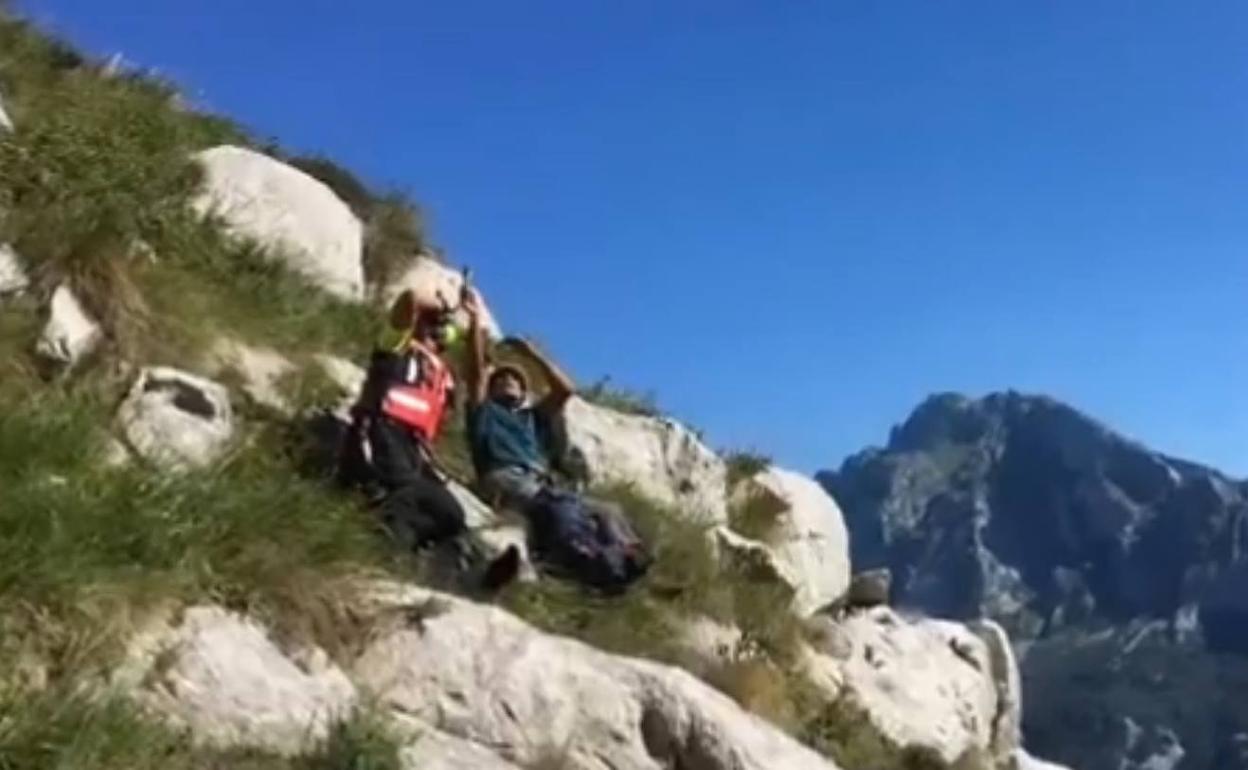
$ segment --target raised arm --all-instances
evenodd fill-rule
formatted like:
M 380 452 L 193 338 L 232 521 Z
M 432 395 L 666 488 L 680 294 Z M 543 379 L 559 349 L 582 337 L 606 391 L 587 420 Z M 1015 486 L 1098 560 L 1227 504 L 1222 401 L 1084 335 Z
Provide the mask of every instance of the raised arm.
M 523 338 L 512 338 L 508 341 L 514 348 L 528 357 L 536 364 L 547 382 L 548 394 L 543 400 L 542 405 L 550 410 L 559 410 L 575 392 L 576 386 L 572 379 L 555 364 L 530 341 Z
M 487 399 L 486 332 L 481 323 L 480 299 L 475 290 L 469 289 L 464 294 L 464 309 L 469 314 L 468 354 L 466 378 L 467 382 L 467 396 L 469 405 L 474 407 L 483 403 Z

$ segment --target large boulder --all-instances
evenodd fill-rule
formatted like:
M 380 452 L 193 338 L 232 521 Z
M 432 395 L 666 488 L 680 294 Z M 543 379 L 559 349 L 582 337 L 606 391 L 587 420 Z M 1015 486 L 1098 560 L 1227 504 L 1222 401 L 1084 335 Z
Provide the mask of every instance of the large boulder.
M 29 287 L 30 282 L 21 260 L 10 244 L 0 244 L 0 299 L 10 296 L 21 294 Z
M 815 647 L 805 662 L 813 682 L 824 691 L 841 724 L 857 724 L 862 735 L 847 738 L 860 745 L 879 741 L 879 768 L 906 768 L 906 757 L 919 752 L 938 759 L 945 767 L 990 768 L 1017 749 L 1017 743 L 1000 744 L 996 727 L 1003 698 L 994 675 L 993 656 L 988 644 L 962 624 L 944 621 L 907 619 L 885 606 L 861 612 L 853 612 L 838 621 L 822 616 L 811 622 Z
M 825 770 L 836 766 L 684 671 L 639 660 L 610 655 L 569 639 L 544 634 L 498 608 L 476 604 L 423 589 L 393 587 L 380 602 L 400 610 L 390 628 L 378 628 L 351 670 L 357 685 L 375 694 L 380 705 L 420 720 L 449 735 L 477 744 L 513 764 L 529 768 L 550 760 L 553 748 L 563 769 L 586 770 L 610 767 L 620 770 L 657 770 L 675 766 L 704 770 Z
M 255 241 L 304 277 L 332 294 L 348 300 L 359 300 L 363 298 L 364 280 L 362 259 L 363 227 L 348 206 L 326 185 L 300 170 L 255 151 L 235 146 L 220 146 L 199 152 L 195 157 L 204 170 L 203 186 L 192 205 L 202 214 L 219 218 L 231 235 Z
M 176 369 L 165 367 L 143 368 L 119 410 L 118 421 L 125 439 L 131 448 L 148 461 L 175 471 L 207 466 L 220 458 L 229 446 L 235 430 L 235 421 L 227 389 L 222 385 Z
M 770 466 L 734 489 L 733 505 L 762 506 L 775 516 L 762 543 L 774 556 L 780 572 L 787 575 L 794 593 L 794 610 L 800 614 L 807 615 L 837 600 L 845 593 L 850 581 L 849 541 L 843 517 L 836 503 L 816 481 L 798 473 Z
M 726 483 L 726 464 L 688 428 L 671 419 L 628 414 L 592 404 L 576 396 L 569 401 L 565 413 L 570 443 L 584 455 L 593 482 L 631 484 L 640 492 L 660 502 L 677 507 L 688 515 L 719 524 L 727 524 Z
M 47 310 L 47 320 L 36 344 L 36 352 L 44 361 L 68 370 L 97 348 L 103 337 L 102 329 L 88 314 L 68 286 L 62 284 L 53 291 Z
M 280 649 L 257 623 L 215 606 L 187 608 L 177 625 L 149 631 L 131 649 L 129 678 L 137 700 L 175 725 L 187 729 L 198 743 L 224 748 L 244 747 L 289 754 L 306 752 L 325 739 L 331 726 L 351 713 L 357 702 L 357 691 L 344 673 L 321 653 L 310 652 L 297 661 Z
M 402 291 L 412 290 L 420 302 L 437 306 L 443 301 L 453 306 L 458 304 L 463 284 L 463 277 L 461 273 L 429 255 L 422 254 L 415 257 L 408 267 L 381 290 L 381 299 L 388 308 Z M 484 302 L 481 306 L 483 327 L 492 339 L 501 338 L 501 328 Z M 468 315 L 461 310 L 456 313 L 456 321 L 463 329 L 468 326 Z

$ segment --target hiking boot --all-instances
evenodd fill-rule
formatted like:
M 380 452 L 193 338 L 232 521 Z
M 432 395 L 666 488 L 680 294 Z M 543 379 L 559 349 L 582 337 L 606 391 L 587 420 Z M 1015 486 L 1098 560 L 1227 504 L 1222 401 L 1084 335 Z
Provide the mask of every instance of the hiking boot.
M 481 587 L 488 592 L 496 592 L 508 584 L 517 577 L 521 564 L 521 555 L 519 549 L 516 545 L 509 545 L 501 555 L 488 564 L 481 581 Z

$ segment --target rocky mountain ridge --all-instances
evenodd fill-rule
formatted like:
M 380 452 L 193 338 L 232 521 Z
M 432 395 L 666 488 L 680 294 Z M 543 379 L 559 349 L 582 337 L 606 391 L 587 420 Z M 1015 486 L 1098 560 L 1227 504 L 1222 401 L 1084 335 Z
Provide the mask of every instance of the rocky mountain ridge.
M 819 474 L 820 481 L 845 508 L 856 568 L 887 566 L 893 572 L 893 600 L 904 606 L 954 618 L 994 617 L 1009 628 L 1021 657 L 1024 678 L 1040 694 L 1027 714 L 1026 733 L 1041 751 L 1088 770 L 1146 767 L 1221 768 L 1247 726 L 1230 688 L 1248 659 L 1247 581 L 1248 485 L 1210 468 L 1155 452 L 1053 399 L 1010 392 L 974 399 L 950 393 L 929 398 L 891 433 L 887 446 L 850 456 L 839 470 Z M 1184 680 L 1206 677 L 1210 688 L 1196 708 Z

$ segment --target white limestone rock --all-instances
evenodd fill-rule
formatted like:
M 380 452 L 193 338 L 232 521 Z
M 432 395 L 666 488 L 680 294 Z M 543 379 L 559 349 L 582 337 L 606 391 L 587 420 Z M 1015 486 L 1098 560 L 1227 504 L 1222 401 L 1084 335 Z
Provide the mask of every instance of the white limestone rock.
M 10 244 L 0 244 L 0 300 L 6 297 L 19 295 L 25 292 L 29 287 L 30 281 L 20 258 Z
M 968 628 L 985 643 L 992 677 L 998 694 L 997 709 L 993 721 L 993 732 L 992 744 L 997 762 L 1006 763 L 1022 746 L 1022 695 L 1021 674 L 1007 632 L 993 620 L 983 619 L 968 624 Z
M 570 443 L 583 454 L 592 478 L 598 482 L 616 482 L 634 485 L 639 492 L 660 502 L 674 506 L 687 515 L 718 524 L 727 523 L 726 464 L 688 428 L 672 419 L 627 414 L 593 404 L 574 396 L 568 403 L 565 412 Z
M 782 575 L 794 592 L 794 610 L 802 616 L 809 615 L 839 599 L 849 587 L 851 573 L 848 536 L 842 513 L 834 500 L 815 480 L 795 472 L 770 466 L 743 483 L 734 492 L 734 504 L 745 504 L 744 496 L 763 496 L 770 509 L 778 511 L 771 531 L 762 544 L 772 555 L 777 573 Z
M 383 600 L 408 609 L 399 614 L 410 621 L 386 630 L 379 630 L 351 669 L 357 685 L 375 694 L 382 705 L 429 724 L 440 731 L 487 748 L 510 763 L 527 767 L 546 757 L 550 747 L 558 747 L 567 770 L 610 767 L 620 770 L 661 770 L 672 766 L 714 770 L 826 770 L 836 766 L 769 724 L 743 710 L 732 701 L 684 671 L 639 660 L 610 655 L 569 639 L 543 634 L 502 610 L 414 587 L 393 587 Z
M 813 682 L 827 693 L 830 701 L 839 700 L 867 716 L 867 726 L 896 751 L 924 749 L 947 765 L 970 761 L 974 767 L 995 765 L 997 731 L 995 727 L 999 701 L 990 652 L 986 643 L 961 624 L 936 620 L 907 620 L 886 606 L 850 614 L 836 623 L 843 635 L 837 643 L 849 646 L 848 656 L 838 657 L 811 651 L 806 655 L 806 668 Z
M 364 293 L 362 225 L 347 205 L 325 184 L 294 167 L 252 150 L 228 145 L 204 150 L 195 156 L 204 171 L 203 187 L 192 204 L 199 213 L 219 218 L 231 235 L 252 240 L 269 249 L 292 269 L 326 291 L 347 300 L 362 300 Z
M 235 420 L 227 389 L 218 383 L 169 367 L 143 368 L 118 412 L 118 420 L 127 443 L 144 459 L 171 470 L 184 470 L 207 466 L 219 459 L 228 448 L 235 431 Z
M 341 670 L 321 657 L 320 664 L 301 667 L 272 642 L 264 630 L 252 621 L 217 607 L 207 606 L 187 609 L 177 627 L 144 641 L 148 649 L 141 656 L 147 665 L 134 696 L 148 708 L 174 724 L 187 729 L 197 743 L 218 747 L 248 747 L 290 755 L 310 751 L 327 736 L 331 725 L 349 716 L 358 701 L 356 689 Z
M 102 329 L 87 313 L 68 286 L 60 285 L 54 290 L 47 311 L 47 320 L 36 344 L 36 353 L 45 360 L 64 369 L 70 369 L 97 348 L 103 337 Z
M 523 770 L 520 766 L 507 762 L 491 751 L 473 742 L 424 726 L 412 741 L 400 751 L 400 761 L 404 770 Z

